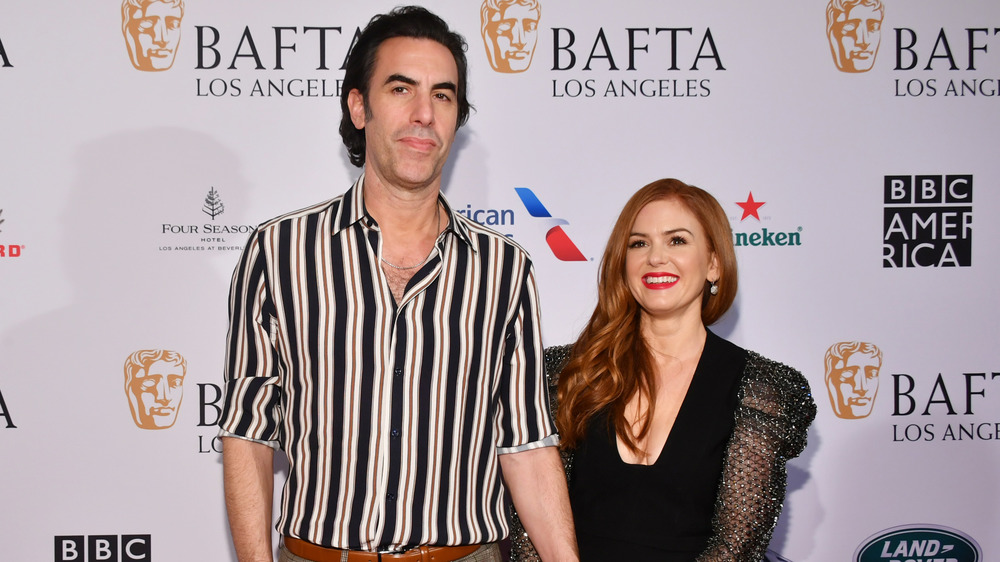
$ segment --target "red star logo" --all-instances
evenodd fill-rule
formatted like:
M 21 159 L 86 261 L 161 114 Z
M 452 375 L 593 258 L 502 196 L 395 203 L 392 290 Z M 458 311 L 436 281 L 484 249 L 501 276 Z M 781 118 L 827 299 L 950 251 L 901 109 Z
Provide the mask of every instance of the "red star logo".
M 746 202 L 737 202 L 735 203 L 743 209 L 743 214 L 740 220 L 742 221 L 751 216 L 760 221 L 760 217 L 758 213 L 759 208 L 766 204 L 765 202 L 756 202 L 753 198 L 752 192 L 749 192 L 748 198 Z

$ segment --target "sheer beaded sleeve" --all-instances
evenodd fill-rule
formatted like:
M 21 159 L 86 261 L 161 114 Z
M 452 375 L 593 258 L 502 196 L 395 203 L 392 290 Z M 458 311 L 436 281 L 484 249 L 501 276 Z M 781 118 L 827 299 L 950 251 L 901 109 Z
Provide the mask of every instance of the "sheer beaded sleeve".
M 741 562 L 762 560 L 769 543 L 784 501 L 786 482 L 786 461 L 800 454 L 806 446 L 806 432 L 817 411 L 806 380 L 798 371 L 749 351 L 741 387 L 733 434 L 728 445 L 713 520 L 713 534 L 705 551 L 698 558 L 698 562 Z
M 559 374 L 569 357 L 572 347 L 567 345 L 545 348 L 544 353 L 545 370 L 549 393 L 550 411 L 554 417 L 557 408 L 557 386 Z M 510 517 L 511 562 L 540 562 L 540 558 L 525 530 L 515 510 L 510 506 Z M 569 478 L 573 455 L 560 448 L 560 453 L 567 478 Z

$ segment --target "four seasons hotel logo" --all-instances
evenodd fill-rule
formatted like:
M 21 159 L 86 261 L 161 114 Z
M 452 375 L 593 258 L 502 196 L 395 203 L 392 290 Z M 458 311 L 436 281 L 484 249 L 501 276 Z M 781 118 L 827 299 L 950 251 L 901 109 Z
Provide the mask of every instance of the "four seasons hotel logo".
M 174 62 L 181 35 L 181 23 L 184 13 L 184 0 L 122 0 L 122 30 L 131 61 L 136 69 L 144 71 L 161 71 L 170 69 Z
M 530 67 L 537 42 L 541 6 L 537 0 L 484 0 L 481 9 L 481 33 L 489 62 L 495 71 L 503 73 L 522 73 Z

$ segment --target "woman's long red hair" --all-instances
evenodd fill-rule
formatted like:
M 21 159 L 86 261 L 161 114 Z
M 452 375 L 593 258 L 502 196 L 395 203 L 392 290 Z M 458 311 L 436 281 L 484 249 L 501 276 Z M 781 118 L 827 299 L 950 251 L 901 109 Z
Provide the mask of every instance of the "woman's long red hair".
M 570 358 L 560 375 L 558 386 L 559 405 L 556 421 L 563 447 L 571 449 L 579 445 L 591 418 L 608 408 L 609 419 L 617 434 L 633 452 L 640 452 L 637 443 L 649 432 L 655 400 L 646 400 L 648 410 L 638 432 L 634 432 L 624 413 L 629 400 L 638 393 L 647 399 L 656 395 L 655 373 L 652 355 L 640 333 L 640 309 L 628 287 L 625 272 L 627 246 L 636 216 L 645 206 L 654 201 L 670 199 L 678 201 L 694 214 L 706 233 L 710 250 L 719 260 L 720 276 L 717 295 L 710 295 L 707 280 L 702 300 L 702 320 L 706 326 L 714 323 L 728 310 L 735 298 L 737 289 L 737 267 L 729 221 L 717 200 L 708 192 L 675 179 L 662 179 L 644 186 L 628 200 L 612 230 L 600 267 L 597 306 L 575 345 Z

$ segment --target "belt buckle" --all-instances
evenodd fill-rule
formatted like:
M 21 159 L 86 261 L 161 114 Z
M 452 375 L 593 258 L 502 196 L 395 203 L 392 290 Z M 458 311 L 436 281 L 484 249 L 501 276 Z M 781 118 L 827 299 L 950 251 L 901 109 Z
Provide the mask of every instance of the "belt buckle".
M 392 549 L 378 550 L 376 553 L 379 561 L 381 561 L 383 556 L 392 557 L 402 555 L 410 552 L 414 550 L 414 548 L 410 548 L 402 547 L 404 548 Z

